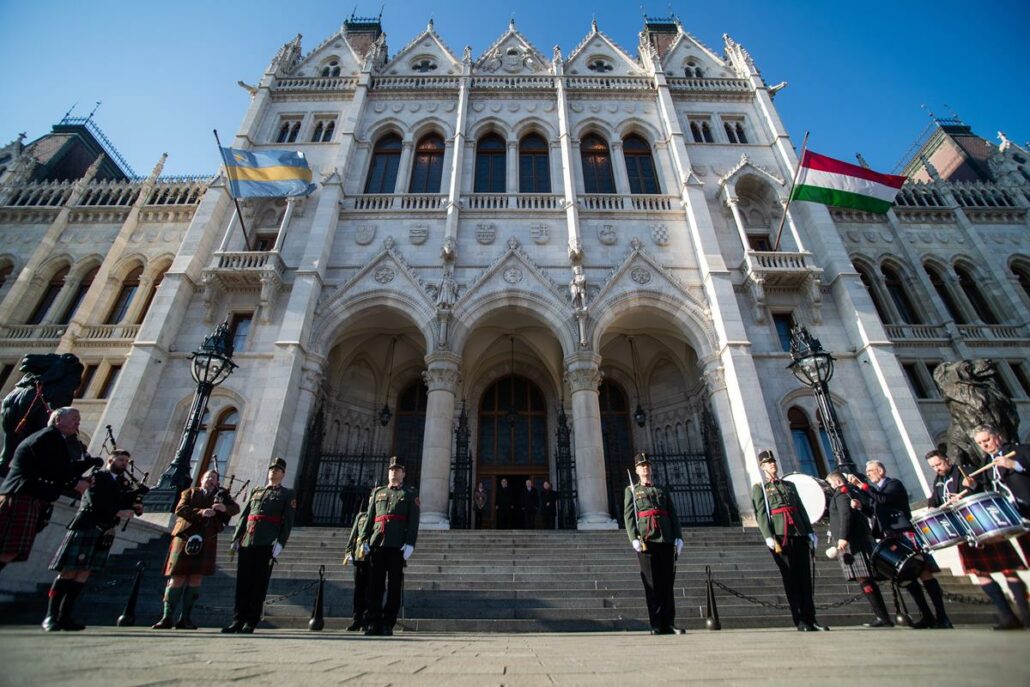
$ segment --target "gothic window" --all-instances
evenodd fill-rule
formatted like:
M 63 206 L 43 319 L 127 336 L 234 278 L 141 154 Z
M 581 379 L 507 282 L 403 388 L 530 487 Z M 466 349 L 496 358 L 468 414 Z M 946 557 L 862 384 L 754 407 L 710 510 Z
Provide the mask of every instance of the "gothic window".
M 339 62 L 336 60 L 332 60 L 321 69 L 321 76 L 325 78 L 332 77 L 339 77 L 341 73 L 341 68 Z
M 602 74 L 613 71 L 612 63 L 604 58 L 596 57 L 590 60 L 587 65 L 588 70 Z
M 416 145 L 409 188 L 409 193 L 440 193 L 443 166 L 444 144 L 443 138 L 434 132 L 421 138 Z
M 394 193 L 402 145 L 400 137 L 395 134 L 387 134 L 378 140 L 374 147 L 365 190 L 366 194 L 390 194 Z
M 246 313 L 234 313 L 231 319 L 229 331 L 232 339 L 234 353 L 245 352 L 252 325 L 253 317 L 253 313 L 248 312 Z
M 638 135 L 630 135 L 624 139 L 623 144 L 624 155 L 631 193 L 636 194 L 656 194 L 660 193 L 657 176 L 650 145 Z
M 710 122 L 706 119 L 690 119 L 690 127 L 692 138 L 695 143 L 713 143 L 714 141 Z
M 795 323 L 793 316 L 789 313 L 774 313 L 772 316 L 773 323 L 776 331 L 781 350 L 785 352 L 790 352 L 791 348 L 792 333 Z
M 80 399 L 84 397 L 88 390 L 94 376 L 98 368 L 98 364 L 87 364 L 80 379 L 80 383 L 73 395 L 74 399 Z
M 504 140 L 494 132 L 485 136 L 478 142 L 476 154 L 474 182 L 474 193 L 503 193 L 506 189 L 506 145 Z
M 1030 297 L 1030 271 L 1025 266 L 1018 264 L 1013 264 L 1010 269 L 1016 277 L 1020 286 L 1029 299 Z M 0 270 L 0 288 L 2 288 L 3 283 L 2 274 L 2 270 Z M 11 269 L 12 268 L 8 267 L 8 274 Z
M 814 476 L 825 477 L 827 473 L 826 463 L 817 444 L 813 430 L 808 418 L 804 411 L 795 406 L 788 409 L 788 418 L 791 434 L 800 472 Z
M 105 321 L 105 324 L 118 324 L 124 319 L 130 305 L 140 285 L 140 277 L 144 268 L 140 265 L 130 272 L 123 281 L 121 288 L 109 314 Z
M 960 287 L 979 318 L 984 323 L 990 325 L 998 324 L 999 320 L 991 306 L 982 292 L 976 280 L 970 271 L 963 266 L 956 264 L 955 269 Z
M 116 384 L 120 374 L 121 368 L 121 364 L 117 365 L 109 365 L 106 377 L 97 396 L 98 399 L 105 399 L 109 398 L 111 392 Z
M 689 61 L 685 67 L 685 76 L 688 78 L 703 78 L 704 74 L 702 68 L 693 61 Z
M 930 398 L 930 392 L 923 380 L 918 369 L 918 363 L 912 362 L 908 363 L 902 363 L 902 368 L 905 375 L 914 394 L 917 399 L 925 399 Z
M 221 412 L 214 427 L 209 429 L 207 420 L 210 413 L 205 412 L 204 421 L 196 444 L 197 448 L 203 447 L 203 452 L 200 459 L 193 462 L 194 467 L 193 478 L 195 484 L 199 484 L 200 477 L 209 469 L 216 469 L 223 478 L 234 446 L 239 420 L 239 412 L 234 408 L 230 407 Z
M 598 194 L 610 194 L 615 193 L 615 186 L 608 145 L 598 136 L 594 134 L 589 134 L 582 139 L 580 147 L 583 171 L 585 193 Z
M 881 269 L 884 277 L 884 287 L 894 303 L 902 321 L 907 324 L 920 324 L 922 321 L 914 305 L 908 295 L 906 286 L 897 271 L 891 266 L 883 265 Z
M 289 135 L 286 142 L 295 142 L 299 136 L 301 125 L 300 121 L 295 121 L 291 126 Z
M 429 59 L 423 59 L 411 65 L 411 69 L 417 72 L 425 74 L 437 69 L 437 64 Z
M 335 130 L 335 119 L 321 119 L 317 120 L 311 138 L 311 142 L 319 143 L 320 142 L 331 142 L 332 137 Z
M 969 322 L 954 298 L 944 279 L 938 270 L 927 263 L 924 268 L 929 278 L 930 282 L 944 306 L 948 314 L 956 324 L 965 324 Z
M 747 138 L 742 121 L 737 120 L 724 120 L 724 129 L 727 139 L 731 143 L 744 144 L 748 143 Z
M 279 143 L 286 142 L 288 138 L 290 130 L 290 122 L 284 121 L 281 125 L 275 140 L 275 142 Z
M 142 323 L 152 303 L 157 291 L 163 280 L 163 277 L 168 268 L 166 268 L 158 273 L 154 279 L 150 287 L 145 301 L 136 320 L 137 325 Z
M 551 192 L 549 162 L 549 151 L 547 142 L 540 134 L 532 133 L 526 136 L 520 141 L 519 150 L 519 192 L 524 193 L 547 193 Z
M 60 324 L 66 324 L 70 322 L 86 293 L 92 284 L 98 271 L 99 267 L 95 267 L 82 277 L 75 292 L 57 323 Z
M 42 323 L 65 283 L 65 280 L 69 271 L 69 267 L 65 266 L 57 271 L 51 278 L 42 296 L 38 302 L 26 324 L 34 325 Z
M 893 323 L 893 319 L 890 314 L 889 310 L 885 305 L 877 288 L 867 268 L 861 265 L 856 264 L 855 267 L 859 275 L 862 282 L 869 294 L 880 319 L 885 324 L 889 324 Z
M 535 469 L 546 472 L 549 437 L 546 425 L 546 406 L 543 394 L 534 383 L 521 376 L 509 375 L 498 380 L 485 391 L 480 404 L 479 417 L 479 463 L 481 472 L 518 469 L 528 471 Z
M 400 463 L 406 466 L 405 482 L 417 486 L 420 478 L 420 470 L 426 420 L 427 398 L 426 385 L 420 380 L 416 380 L 407 386 L 399 395 L 397 401 L 397 413 L 394 421 L 393 454 L 397 456 Z

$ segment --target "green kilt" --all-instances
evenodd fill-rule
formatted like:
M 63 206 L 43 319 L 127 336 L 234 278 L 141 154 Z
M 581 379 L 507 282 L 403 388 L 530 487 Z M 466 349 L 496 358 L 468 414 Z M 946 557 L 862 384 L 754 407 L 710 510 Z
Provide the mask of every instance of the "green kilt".
M 164 571 L 164 576 L 191 576 L 196 575 L 209 576 L 214 574 L 216 565 L 217 549 L 217 535 L 213 534 L 205 537 L 201 552 L 195 555 L 186 555 L 185 548 L 188 537 L 177 536 L 172 538 L 165 564 Z
M 114 539 L 114 529 L 103 531 L 95 528 L 84 530 L 71 530 L 67 532 L 60 546 L 57 550 L 48 568 L 55 571 L 76 570 L 98 571 L 105 567 Z

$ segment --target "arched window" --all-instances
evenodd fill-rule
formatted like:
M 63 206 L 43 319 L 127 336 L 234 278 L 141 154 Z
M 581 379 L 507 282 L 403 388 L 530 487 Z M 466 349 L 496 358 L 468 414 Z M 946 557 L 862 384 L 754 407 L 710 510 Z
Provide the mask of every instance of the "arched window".
M 807 416 L 804 411 L 797 407 L 791 407 L 788 411 L 788 419 L 795 452 L 799 463 L 799 471 L 814 476 L 824 477 L 827 473 L 826 463 L 822 456 L 815 440 L 815 436 Z
M 952 294 L 945 281 L 937 269 L 927 263 L 924 268 L 934 289 L 944 305 L 948 314 L 956 324 L 966 324 L 968 321 Z
M 86 293 L 92 284 L 98 271 L 99 267 L 95 267 L 82 277 L 76 290 L 58 322 L 58 324 L 66 324 L 70 322 L 82 301 Z
M 335 131 L 335 120 L 328 122 L 325 128 L 322 138 L 322 142 L 331 142 L 333 135 Z
M 443 166 L 444 148 L 444 142 L 441 136 L 435 133 L 431 133 L 421 138 L 416 145 L 409 188 L 409 193 L 440 193 Z
M 539 388 L 526 378 L 516 375 L 509 375 L 498 380 L 485 391 L 480 404 L 479 419 L 479 443 L 478 460 L 481 472 L 493 470 L 508 471 L 516 470 L 530 472 L 535 468 L 546 472 L 549 439 L 546 427 L 546 407 L 543 395 Z
M 374 147 L 365 190 L 369 194 L 392 194 L 395 190 L 402 144 L 400 137 L 395 134 L 387 134 L 378 140 Z
M 288 138 L 286 142 L 295 142 L 300 134 L 301 123 L 298 121 L 292 124 Z
M 699 143 L 704 142 L 699 122 L 694 121 L 690 121 L 690 129 L 692 137 L 694 142 Z
M 695 63 L 694 61 L 688 62 L 685 68 L 685 76 L 688 78 L 703 78 L 704 74 L 702 68 Z
M 884 285 L 889 295 L 894 303 L 903 322 L 907 324 L 921 324 L 922 320 L 908 295 L 905 285 L 896 269 L 888 265 L 882 265 L 881 270 L 884 277 Z
M 400 463 L 406 466 L 405 482 L 417 486 L 419 482 L 426 419 L 427 397 L 426 385 L 419 379 L 408 385 L 400 394 L 397 400 L 397 413 L 394 421 L 393 454 L 397 456 Z
M 0 289 L 2 289 L 6 284 L 12 273 L 14 268 L 12 264 L 8 264 L 0 267 Z
M 477 143 L 474 180 L 474 193 L 503 193 L 506 189 L 506 143 L 499 135 L 491 133 L 485 136 Z
M 584 182 L 584 192 L 594 194 L 610 194 L 615 193 L 615 187 L 610 155 L 608 145 L 598 136 L 590 133 L 581 140 L 581 154 Z
M 321 142 L 324 129 L 324 124 L 322 121 L 318 121 L 316 125 L 311 138 L 311 142 Z
M 999 319 L 980 289 L 978 284 L 972 274 L 963 265 L 956 265 L 955 270 L 960 287 L 979 318 L 984 323 L 990 325 L 999 324 Z
M 616 520 L 621 523 L 623 519 L 619 516 L 623 507 L 623 494 L 626 470 L 633 470 L 633 447 L 630 404 L 627 395 L 621 386 L 607 379 L 598 386 L 603 447 L 608 491 L 609 511 Z
M 69 271 L 69 267 L 65 266 L 58 270 L 51 278 L 42 296 L 33 311 L 26 323 L 33 325 L 40 324 L 46 316 L 61 290 L 65 284 L 65 280 Z
M 881 321 L 885 324 L 891 324 L 893 321 L 890 312 L 882 301 L 868 270 L 863 266 L 859 265 L 855 265 L 856 270 L 859 274 L 862 282 L 870 296 Z
M 524 193 L 550 193 L 551 189 L 549 167 L 549 153 L 547 141 L 541 136 L 535 133 L 530 133 L 520 141 L 519 152 L 519 192 Z
M 339 62 L 336 60 L 332 60 L 324 66 L 321 71 L 321 76 L 325 78 L 332 77 L 338 77 L 341 73 L 341 68 Z
M 124 319 L 130 305 L 140 285 L 140 277 L 144 268 L 140 266 L 131 271 L 123 280 L 121 288 L 109 314 L 105 321 L 105 324 L 118 324 Z
M 286 142 L 289 136 L 291 123 L 287 121 L 281 124 L 279 131 L 276 138 L 276 143 L 281 143 Z
M 623 140 L 623 148 L 631 194 L 656 194 L 660 192 L 650 145 L 638 135 L 630 135 Z
M 143 321 L 152 303 L 158 288 L 163 280 L 164 273 L 168 270 L 166 269 L 157 274 L 149 290 L 145 303 L 136 320 L 136 324 L 142 324 Z
M 1030 297 L 1030 271 L 1025 266 L 1018 264 L 1013 264 L 1011 267 L 1012 272 L 1017 278 L 1019 284 L 1029 299 Z M 3 270 L 0 270 L 0 289 L 3 285 L 4 275 Z M 12 267 L 6 267 L 8 275 Z
M 209 412 L 205 411 L 204 421 L 201 427 L 201 433 L 197 438 L 197 447 L 204 447 L 200 460 L 195 460 L 193 477 L 195 484 L 199 485 L 200 477 L 209 469 L 216 469 L 223 478 L 234 446 L 239 420 L 239 414 L 236 409 L 231 407 L 224 410 L 219 414 L 217 422 L 213 429 L 209 429 L 207 421 L 209 417 Z

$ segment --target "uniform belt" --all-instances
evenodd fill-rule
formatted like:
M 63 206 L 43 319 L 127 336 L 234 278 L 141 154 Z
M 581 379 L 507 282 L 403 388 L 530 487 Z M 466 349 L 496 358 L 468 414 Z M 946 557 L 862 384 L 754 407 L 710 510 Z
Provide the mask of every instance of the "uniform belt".
M 257 514 L 249 515 L 247 519 L 249 523 L 250 521 L 259 522 L 269 522 L 273 524 L 281 524 L 282 518 L 278 516 L 269 516 Z
M 780 514 L 784 515 L 786 523 L 782 539 L 781 545 L 785 547 L 787 543 L 789 527 L 793 526 L 800 534 L 800 529 L 794 519 L 793 515 L 798 511 L 798 507 L 784 506 L 783 507 L 772 509 L 771 514 Z
M 387 514 L 383 515 L 375 516 L 374 523 L 380 523 L 380 533 L 385 537 L 386 523 L 390 521 L 407 521 L 408 519 L 407 515 L 391 514 Z
M 644 537 L 645 540 L 649 538 L 652 533 L 653 535 L 654 530 L 659 528 L 657 518 L 663 516 L 669 516 L 668 512 L 662 509 L 656 509 L 658 508 L 638 512 L 638 518 L 648 518 L 648 525 Z

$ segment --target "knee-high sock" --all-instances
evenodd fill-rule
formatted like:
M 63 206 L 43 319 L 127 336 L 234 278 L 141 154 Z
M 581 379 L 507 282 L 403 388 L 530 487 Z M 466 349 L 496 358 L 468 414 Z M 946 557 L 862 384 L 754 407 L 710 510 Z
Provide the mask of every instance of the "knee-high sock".
M 1020 618 L 1025 627 L 1030 627 L 1030 605 L 1028 605 L 1026 585 L 1018 578 L 1015 580 L 1006 580 L 1014 598 L 1015 604 L 1019 611 Z
M 196 601 L 199 596 L 199 587 L 187 587 L 183 596 L 183 602 L 182 617 L 186 618 L 190 618 L 190 615 Z
M 919 581 L 914 581 L 908 585 L 907 590 L 919 609 L 922 617 L 929 620 L 933 619 L 933 613 L 927 603 L 926 599 Z
M 935 578 L 931 578 L 922 582 L 928 594 L 933 605 L 936 616 L 939 623 L 948 619 L 944 603 L 943 591 L 939 583 Z
M 870 581 L 862 584 L 862 590 L 870 604 L 877 618 L 890 622 L 890 618 L 882 595 L 878 587 L 875 583 Z
M 1010 623 L 1015 617 L 1001 588 L 994 580 L 987 584 L 981 585 L 981 589 L 995 605 L 998 611 L 1000 620 L 1003 624 Z
M 79 596 L 86 586 L 86 582 L 81 582 L 68 580 L 69 585 L 66 593 L 60 608 L 60 615 L 62 619 L 69 619 Z
M 178 587 L 166 587 L 163 603 L 163 616 L 167 618 L 171 618 L 175 612 L 181 598 L 182 599 L 185 588 L 184 586 Z
M 59 615 L 61 606 L 68 588 L 68 580 L 58 577 L 53 582 L 48 593 L 48 600 L 47 617 L 56 619 Z

